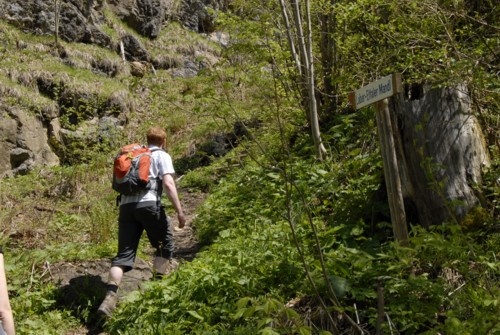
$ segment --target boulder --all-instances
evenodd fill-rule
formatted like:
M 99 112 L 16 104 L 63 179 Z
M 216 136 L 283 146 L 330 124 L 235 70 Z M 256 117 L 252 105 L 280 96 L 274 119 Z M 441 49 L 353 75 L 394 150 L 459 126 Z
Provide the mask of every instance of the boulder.
M 125 59 L 129 61 L 139 61 L 150 62 L 150 55 L 146 49 L 137 38 L 130 34 L 125 34 L 121 40 L 123 44 L 124 53 L 125 55 Z
M 140 77 L 144 77 L 148 71 L 148 67 L 146 64 L 139 62 L 135 61 L 130 63 L 131 69 L 130 71 L 133 76 Z

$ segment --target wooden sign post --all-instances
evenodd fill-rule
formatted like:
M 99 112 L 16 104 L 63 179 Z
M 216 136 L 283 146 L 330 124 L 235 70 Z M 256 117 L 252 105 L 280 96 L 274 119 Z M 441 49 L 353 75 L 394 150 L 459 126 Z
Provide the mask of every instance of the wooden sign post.
M 401 187 L 401 183 L 398 165 L 391 121 L 389 110 L 389 98 L 402 91 L 401 78 L 401 74 L 392 74 L 371 83 L 349 94 L 349 101 L 356 110 L 375 103 L 377 124 L 379 134 L 383 164 L 394 236 L 400 243 L 405 244 L 408 238 L 408 232 L 406 224 L 406 218 Z

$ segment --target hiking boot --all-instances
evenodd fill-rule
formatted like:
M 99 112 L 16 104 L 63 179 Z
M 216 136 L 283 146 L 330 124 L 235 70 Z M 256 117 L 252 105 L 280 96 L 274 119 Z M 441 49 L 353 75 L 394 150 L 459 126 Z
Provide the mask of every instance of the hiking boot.
M 169 267 L 170 271 L 174 271 L 178 269 L 179 264 L 176 260 L 172 258 L 171 260 L 170 258 Z
M 99 313 L 109 317 L 111 316 L 113 311 L 115 310 L 117 302 L 117 294 L 114 292 L 107 292 L 105 299 L 103 301 L 99 307 L 98 310 Z
M 154 258 L 153 263 L 153 272 L 157 275 L 161 276 L 176 270 L 178 267 L 178 262 L 174 259 L 173 258 L 169 259 L 158 256 Z

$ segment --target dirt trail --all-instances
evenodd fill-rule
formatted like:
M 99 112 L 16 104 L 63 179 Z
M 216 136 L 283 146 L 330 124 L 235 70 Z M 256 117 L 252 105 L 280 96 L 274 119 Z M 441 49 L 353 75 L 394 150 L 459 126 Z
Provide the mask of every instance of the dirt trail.
M 102 321 L 95 313 L 106 292 L 106 283 L 111 262 L 110 258 L 99 260 L 84 261 L 75 263 L 66 262 L 50 265 L 50 272 L 53 280 L 60 289 L 60 295 L 58 303 L 63 307 L 70 308 L 77 315 L 82 308 L 88 308 L 88 301 L 92 303 L 91 316 L 81 316 L 82 326 L 65 335 L 106 335 L 102 330 Z M 174 257 L 179 260 L 180 266 L 187 261 L 191 261 L 199 250 L 199 246 L 193 232 L 191 224 L 195 216 L 195 211 L 205 199 L 205 194 L 187 192 L 183 190 L 179 190 L 184 211 L 186 215 L 186 227 L 181 230 L 176 228 L 177 222 L 176 218 L 173 219 L 175 244 Z M 125 274 L 119 292 L 119 297 L 123 297 L 132 291 L 140 289 L 142 283 L 152 278 L 152 256 L 148 259 L 137 259 L 134 269 Z M 145 247 L 144 253 L 153 255 L 153 248 Z

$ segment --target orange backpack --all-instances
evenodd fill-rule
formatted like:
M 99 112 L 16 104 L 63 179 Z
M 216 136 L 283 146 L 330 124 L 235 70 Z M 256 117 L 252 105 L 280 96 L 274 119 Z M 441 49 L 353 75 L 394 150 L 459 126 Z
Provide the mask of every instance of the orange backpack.
M 115 157 L 114 162 L 112 188 L 121 194 L 128 195 L 134 194 L 140 191 L 152 189 L 153 187 L 157 187 L 155 180 L 149 180 L 149 169 L 151 161 L 151 155 L 154 150 L 152 150 L 145 146 L 135 143 L 123 146 Z

